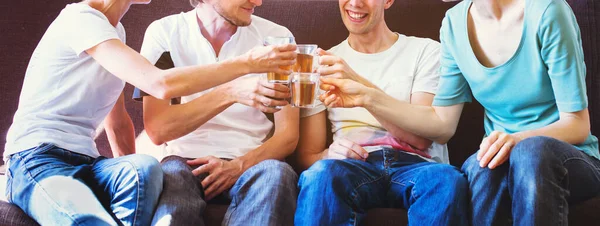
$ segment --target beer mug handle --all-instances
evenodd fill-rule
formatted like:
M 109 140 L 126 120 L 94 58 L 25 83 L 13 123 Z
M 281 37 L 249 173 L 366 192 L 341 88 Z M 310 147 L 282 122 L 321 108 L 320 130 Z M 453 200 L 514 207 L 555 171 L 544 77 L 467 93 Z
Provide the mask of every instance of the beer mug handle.
M 312 69 L 312 73 L 318 73 L 318 69 L 320 66 L 319 59 L 320 57 L 318 53 L 315 53 L 313 56 L 313 62 Z

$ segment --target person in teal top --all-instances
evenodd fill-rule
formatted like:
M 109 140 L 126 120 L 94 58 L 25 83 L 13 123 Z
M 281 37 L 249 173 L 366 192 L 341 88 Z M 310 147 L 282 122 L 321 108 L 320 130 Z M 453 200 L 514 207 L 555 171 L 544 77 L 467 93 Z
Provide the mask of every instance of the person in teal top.
M 600 192 L 600 157 L 597 138 L 591 134 L 585 82 L 586 71 L 579 28 L 573 12 L 565 0 L 467 0 L 458 4 L 447 12 L 440 31 L 441 49 L 441 76 L 437 94 L 432 107 L 416 106 L 393 99 L 377 89 L 350 79 L 322 78 L 322 88 L 329 91 L 320 97 L 324 104 L 330 107 L 364 107 L 371 113 L 408 131 L 428 138 L 439 143 L 446 143 L 454 134 L 465 102 L 471 102 L 473 97 L 485 108 L 485 134 L 478 152 L 465 161 L 462 168 L 470 183 L 471 199 L 471 220 L 473 225 L 488 225 L 507 224 L 511 218 L 515 225 L 557 225 L 567 224 L 568 206 L 593 197 Z

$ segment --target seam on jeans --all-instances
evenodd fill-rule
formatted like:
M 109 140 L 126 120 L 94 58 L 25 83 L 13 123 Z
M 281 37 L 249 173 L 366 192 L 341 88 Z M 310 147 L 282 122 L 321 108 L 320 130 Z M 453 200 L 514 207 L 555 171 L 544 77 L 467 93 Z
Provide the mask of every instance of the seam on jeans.
M 136 225 L 137 220 L 139 212 L 141 211 L 141 208 L 139 207 L 140 203 L 140 193 L 142 192 L 141 185 L 142 178 L 141 177 L 142 174 L 139 172 L 140 168 L 141 167 L 137 167 L 132 161 L 128 160 L 125 160 L 121 162 L 128 163 L 135 169 L 136 176 L 137 190 L 136 210 L 134 216 L 132 225 Z M 115 164 L 117 163 L 116 161 Z
M 563 159 L 562 165 L 564 166 L 568 161 L 575 160 L 580 160 L 589 165 L 597 171 L 600 171 L 600 168 L 596 167 L 593 163 L 588 162 L 588 160 L 580 157 L 572 157 L 568 158 L 564 160 Z
M 65 215 L 78 225 L 82 224 L 76 220 L 68 211 L 60 206 L 55 200 L 50 197 L 45 189 L 40 185 L 38 181 L 34 179 L 30 172 L 29 168 L 24 163 L 24 167 L 26 172 L 26 174 L 32 182 L 33 181 L 35 187 L 40 189 L 42 191 L 41 193 L 44 197 L 50 204 L 54 206 L 56 210 Z
M 137 191 L 136 204 L 136 209 L 134 212 L 133 222 L 132 225 L 136 225 L 137 220 L 139 212 L 141 212 L 141 208 L 139 207 L 140 201 L 140 193 L 143 192 L 141 188 L 142 175 L 144 175 L 139 172 L 140 168 L 132 161 L 128 160 L 125 160 L 121 161 L 117 161 L 106 166 L 113 166 L 122 163 L 126 163 L 130 164 L 133 168 L 136 174 Z M 104 161 L 108 159 L 105 159 L 101 161 Z
M 382 175 L 379 177 L 369 181 L 363 182 L 356 186 L 355 187 L 350 195 L 353 203 L 355 204 L 357 202 L 358 192 L 357 190 L 364 185 L 367 184 L 379 181 L 385 177 L 385 175 Z M 351 214 L 353 215 L 354 221 L 354 225 L 357 225 L 358 221 L 357 220 L 357 214 L 355 210 L 353 209 L 352 208 Z

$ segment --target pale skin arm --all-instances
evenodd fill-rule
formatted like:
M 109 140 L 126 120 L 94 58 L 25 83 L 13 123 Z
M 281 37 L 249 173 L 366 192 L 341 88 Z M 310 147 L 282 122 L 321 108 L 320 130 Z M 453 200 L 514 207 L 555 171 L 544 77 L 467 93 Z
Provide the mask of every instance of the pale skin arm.
M 337 79 L 345 78 L 354 80 L 370 88 L 383 92 L 380 88 L 358 74 L 341 58 L 321 49 L 318 50 L 320 57 L 319 61 L 320 65 L 319 70 L 322 76 L 326 76 L 329 78 L 339 78 Z M 421 137 L 406 131 L 395 125 L 384 118 L 374 115 L 374 116 L 390 134 L 420 150 L 425 150 L 432 144 L 431 140 Z M 418 105 L 431 106 L 433 99 L 433 95 L 431 94 L 419 92 L 411 95 L 410 103 Z
M 241 157 L 235 159 L 231 161 L 226 161 L 210 156 L 189 161 L 188 164 L 193 165 L 203 165 L 193 170 L 194 175 L 199 175 L 205 173 L 210 174 L 201 182 L 208 201 L 232 186 L 236 182 L 243 172 L 262 161 L 270 159 L 282 160 L 293 152 L 298 142 L 298 124 L 299 116 L 298 109 L 287 106 L 282 110 L 275 114 L 275 131 L 273 136 L 260 146 Z
M 420 150 L 426 150 L 432 145 L 433 141 L 423 137 L 418 136 L 412 133 L 408 132 L 404 130 L 400 127 L 392 123 L 386 119 L 378 115 L 372 114 L 382 125 L 387 131 L 395 137 L 399 138 L 403 141 Z M 434 96 L 433 94 L 421 92 L 411 94 L 411 104 L 423 106 L 431 106 Z
M 129 115 L 126 110 L 124 103 L 124 95 L 122 92 L 121 94 L 112 110 L 110 112 L 104 121 L 105 129 L 111 148 L 114 157 L 118 157 L 136 153 L 135 152 L 135 136 L 134 127 L 131 119 Z
M 271 71 L 281 73 L 289 73 L 289 71 L 279 69 L 280 65 L 292 65 L 296 56 L 294 45 L 271 46 L 254 49 L 248 53 L 238 57 L 215 64 L 173 68 L 165 70 L 158 69 L 138 53 L 117 39 L 112 39 L 101 43 L 87 50 L 86 53 L 93 57 L 97 62 L 114 75 L 151 95 L 160 99 L 167 99 L 190 95 L 216 86 L 232 80 L 243 75 L 251 73 L 261 73 Z
M 169 100 L 162 100 L 149 96 L 144 96 L 144 120 L 145 128 L 152 142 L 158 145 L 176 139 L 192 132 L 223 111 L 235 103 L 239 103 L 256 108 L 264 112 L 273 113 L 280 110 L 265 106 L 284 106 L 288 104 L 286 101 L 279 101 L 270 98 L 281 99 L 289 97 L 289 89 L 283 85 L 277 84 L 273 84 L 263 81 L 259 81 L 257 76 L 249 78 L 241 78 L 218 87 L 207 93 L 187 103 L 178 105 L 171 105 Z
M 348 107 L 363 106 L 373 114 L 386 118 L 391 122 L 413 133 L 418 134 L 440 143 L 446 143 L 453 135 L 458 124 L 463 104 L 441 107 L 416 106 L 396 100 L 375 89 L 369 88 L 356 82 L 345 79 L 332 79 L 322 78 L 325 84 L 336 86 L 329 94 L 321 97 L 325 105 L 332 107 Z M 578 144 L 584 142 L 590 132 L 589 113 L 587 109 L 572 113 L 561 112 L 559 120 L 547 126 L 538 129 L 525 131 L 513 134 L 509 134 L 496 131 L 489 135 L 481 144 L 478 156 L 481 167 L 494 168 L 504 163 L 508 158 L 513 147 L 523 139 L 536 136 L 548 136 L 572 144 Z M 324 88 L 332 89 L 326 85 Z

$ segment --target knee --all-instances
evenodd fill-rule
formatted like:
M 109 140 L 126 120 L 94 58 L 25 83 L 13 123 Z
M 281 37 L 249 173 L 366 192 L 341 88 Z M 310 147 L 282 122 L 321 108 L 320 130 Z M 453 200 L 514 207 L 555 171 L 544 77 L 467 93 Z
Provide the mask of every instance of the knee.
M 424 173 L 426 174 L 424 178 L 435 178 L 441 190 L 449 192 L 453 194 L 459 194 L 466 193 L 468 189 L 468 183 L 466 178 L 463 173 L 459 171 L 456 167 L 446 164 L 435 164 L 435 165 L 428 167 Z
M 131 156 L 128 160 L 129 165 L 127 167 L 131 173 L 135 172 L 138 176 L 138 180 L 146 185 L 157 187 L 162 187 L 163 176 L 163 172 L 158 161 L 154 157 L 147 155 L 140 154 L 136 154 Z
M 178 175 L 182 172 L 189 172 L 191 168 L 187 165 L 187 161 L 186 159 L 179 156 L 175 156 L 174 155 L 170 156 L 164 157 L 160 164 L 161 167 L 163 172 L 168 175 Z
M 316 162 L 308 169 L 301 174 L 299 179 L 298 184 L 300 188 L 308 186 L 331 186 L 335 184 L 344 183 L 343 180 L 348 179 L 348 174 L 350 170 L 348 164 L 342 160 L 327 159 L 323 160 L 320 160 Z
M 261 162 L 255 166 L 251 168 L 254 172 L 251 174 L 257 175 L 259 180 L 263 180 L 267 182 L 276 184 L 280 185 L 291 186 L 295 186 L 298 179 L 298 177 L 296 173 L 290 165 L 284 162 L 276 160 L 266 160 Z
M 536 169 L 549 164 L 558 163 L 557 151 L 561 151 L 555 146 L 560 142 L 557 140 L 552 138 L 546 137 L 539 136 L 528 138 L 523 140 L 513 147 L 511 152 L 509 161 L 510 161 L 511 168 L 526 169 Z
M 482 172 L 482 170 L 486 170 L 481 167 L 480 166 L 479 160 L 477 160 L 477 153 L 476 153 L 472 155 L 462 164 L 461 171 L 468 175 L 473 175 Z

